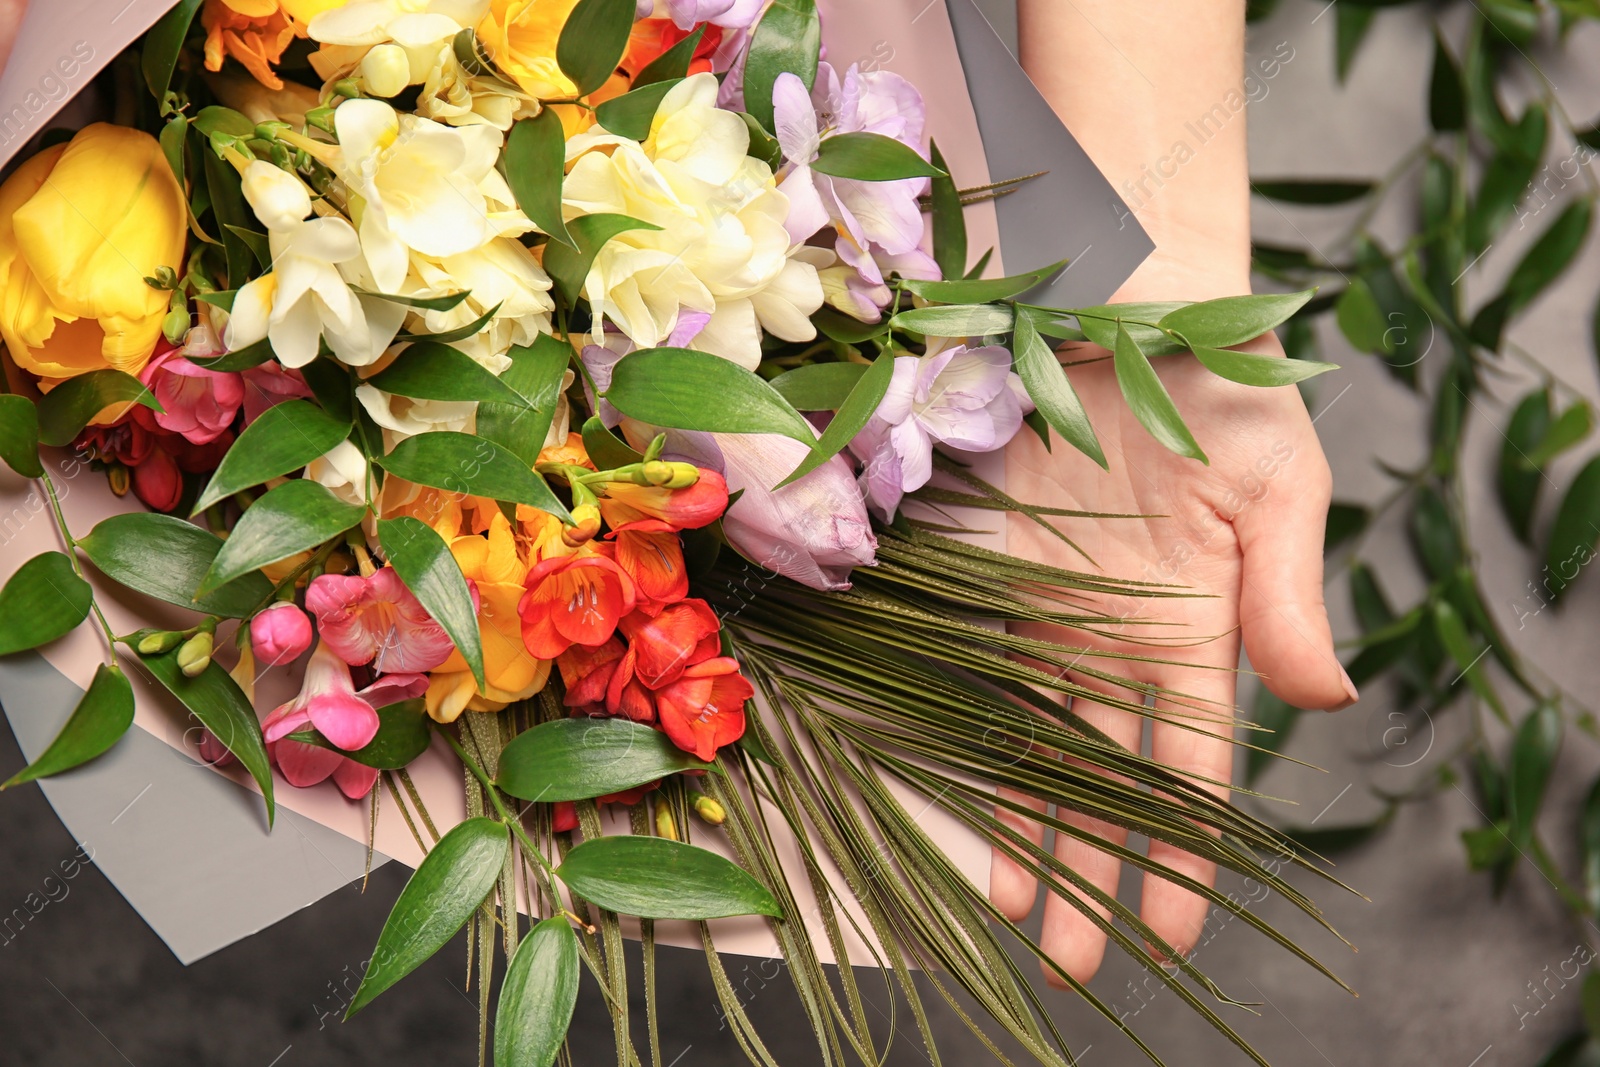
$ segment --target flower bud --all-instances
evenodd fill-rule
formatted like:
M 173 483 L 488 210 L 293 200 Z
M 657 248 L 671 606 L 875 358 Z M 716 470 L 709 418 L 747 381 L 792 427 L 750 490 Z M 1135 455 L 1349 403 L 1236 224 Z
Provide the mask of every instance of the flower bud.
M 405 89 L 410 80 L 410 62 L 405 50 L 397 44 L 386 43 L 375 46 L 368 50 L 359 67 L 364 86 L 369 95 L 386 98 L 393 97 Z
M 663 838 L 676 841 L 678 838 L 675 824 L 670 807 L 665 803 L 657 803 L 655 813 L 655 826 L 657 835 Z
M 344 78 L 335 83 L 331 88 L 334 94 L 346 98 L 359 98 L 363 96 L 361 87 L 357 80 L 350 78 Z
M 280 666 L 299 658 L 311 645 L 313 636 L 311 623 L 305 612 L 293 603 L 284 601 L 272 605 L 256 615 L 250 622 L 251 645 L 257 659 L 264 667 Z
M 138 653 L 142 655 L 156 655 L 166 653 L 183 641 L 183 633 L 168 631 L 158 631 L 145 635 L 135 646 Z
M 186 641 L 178 650 L 177 663 L 182 673 L 189 678 L 197 677 L 209 667 L 214 646 L 214 638 L 211 632 L 203 630 Z
M 118 497 L 125 497 L 130 487 L 130 477 L 128 468 L 120 464 L 114 464 L 108 468 L 108 479 L 112 492 Z
M 585 504 L 572 508 L 574 525 L 563 530 L 562 535 L 563 540 L 569 547 L 578 547 L 591 541 L 599 534 L 601 523 L 600 511 L 595 504 Z
M 185 337 L 190 327 L 190 315 L 186 308 L 174 308 L 163 318 L 162 329 L 163 334 L 168 341 L 175 345 L 182 345 Z
M 690 797 L 692 806 L 696 813 L 707 823 L 714 826 L 719 826 L 723 824 L 727 816 L 726 810 L 720 802 L 706 794 L 695 792 Z

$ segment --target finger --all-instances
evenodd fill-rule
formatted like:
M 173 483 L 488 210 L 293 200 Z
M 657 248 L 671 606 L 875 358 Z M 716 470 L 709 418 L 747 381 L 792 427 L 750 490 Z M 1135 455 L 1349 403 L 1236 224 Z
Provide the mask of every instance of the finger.
M 1280 479 L 1271 494 L 1233 520 L 1243 556 L 1240 598 L 1240 624 L 1251 667 L 1261 674 L 1268 690 L 1295 707 L 1339 710 L 1357 701 L 1358 692 L 1336 657 L 1323 594 L 1323 542 L 1332 481 L 1325 461 L 1313 445 L 1295 479 Z
M 1232 774 L 1234 747 L 1230 741 L 1235 695 L 1238 639 L 1223 637 L 1199 650 L 1212 665 L 1228 668 L 1219 670 L 1171 668 L 1159 672 L 1156 683 L 1196 700 L 1181 704 L 1158 698 L 1157 707 L 1169 720 L 1157 722 L 1152 731 L 1152 758 L 1185 776 L 1211 794 L 1225 800 Z M 1166 878 L 1147 872 L 1143 885 L 1140 914 L 1153 933 L 1185 956 L 1198 945 L 1209 906 L 1203 897 Z M 1147 857 L 1153 862 L 1211 887 L 1216 883 L 1216 864 L 1173 845 L 1152 839 Z
M 1052 893 L 1045 903 L 1040 948 L 1076 981 L 1088 983 L 1103 961 L 1107 937 L 1099 927 L 1078 909 L 1085 905 L 1104 918 L 1108 910 L 1084 896 L 1078 889 L 1062 881 L 1063 892 L 1078 898 L 1079 904 Z M 1057 832 L 1054 856 L 1085 880 L 1108 895 L 1115 896 L 1122 862 L 1091 843 Z M 1073 701 L 1073 711 L 1123 747 L 1137 752 L 1144 719 L 1131 712 L 1082 699 Z M 1060 806 L 1057 816 L 1060 820 L 1118 846 L 1125 844 L 1128 836 L 1125 829 Z M 1074 681 L 1118 699 L 1139 702 L 1140 695 L 1090 678 L 1074 677 Z M 1059 988 L 1066 985 L 1058 975 L 1046 968 L 1045 981 Z
M 993 850 L 990 877 L 989 898 L 996 908 L 1011 921 L 1019 922 L 1026 918 L 1033 908 L 1037 890 L 1037 880 L 1032 870 L 1019 864 L 997 847 Z M 1037 845 L 1042 843 L 1044 832 L 1043 825 L 997 804 L 996 815 L 998 820 Z M 1019 802 L 1036 811 L 1043 812 L 1047 804 L 1028 795 L 1008 789 L 999 789 L 999 796 L 1014 802 Z

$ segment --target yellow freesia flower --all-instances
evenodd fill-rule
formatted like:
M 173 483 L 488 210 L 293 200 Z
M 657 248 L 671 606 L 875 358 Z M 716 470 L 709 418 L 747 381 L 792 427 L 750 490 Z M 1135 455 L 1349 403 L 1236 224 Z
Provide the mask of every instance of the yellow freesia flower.
M 182 271 L 187 227 L 184 195 L 155 138 L 133 129 L 98 122 L 80 131 L 69 143 L 49 149 L 25 163 L 0 188 L 0 333 L 19 367 L 46 379 L 62 379 L 109 367 L 136 374 L 144 368 L 160 337 L 169 296 L 144 282 L 161 267 Z
M 576 94 L 576 86 L 561 70 L 556 59 L 556 48 L 562 30 L 577 0 L 492 0 L 490 10 L 477 27 L 477 35 L 485 51 L 499 69 L 512 79 L 523 91 L 540 100 L 571 98 Z
M 463 711 L 499 711 L 512 702 L 524 700 L 540 691 L 549 679 L 551 662 L 534 658 L 523 643 L 518 606 L 524 592 L 523 584 L 529 568 L 520 556 L 509 521 L 497 511 L 486 536 L 470 535 L 454 538 L 450 547 L 465 577 L 475 582 L 480 599 L 479 624 L 483 650 L 486 686 L 480 692 L 459 650 L 433 672 L 425 700 L 429 715 L 439 722 L 454 722 Z

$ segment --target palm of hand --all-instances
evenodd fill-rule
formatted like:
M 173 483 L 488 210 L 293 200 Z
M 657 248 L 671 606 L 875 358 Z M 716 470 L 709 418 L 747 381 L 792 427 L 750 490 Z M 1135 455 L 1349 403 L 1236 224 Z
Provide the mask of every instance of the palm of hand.
M 1196 778 L 1225 784 L 1231 777 L 1233 749 L 1225 738 L 1232 710 L 1241 634 L 1253 666 L 1275 693 L 1296 706 L 1331 708 L 1348 704 L 1355 696 L 1334 654 L 1322 598 L 1322 538 L 1332 481 L 1309 416 L 1295 388 L 1253 389 L 1215 377 L 1190 356 L 1159 358 L 1159 374 L 1210 460 L 1210 466 L 1170 453 L 1139 424 L 1123 400 L 1109 359 L 1074 368 L 1069 377 L 1091 416 L 1111 469 L 1106 472 L 1058 438 L 1052 453 L 1026 431 L 1007 450 L 1007 492 L 1028 505 L 1142 516 L 1115 520 L 1052 519 L 1094 562 L 1023 516 L 1010 516 L 1009 550 L 1023 557 L 1124 579 L 1183 586 L 1205 597 L 1150 600 L 1126 598 L 1099 607 L 1126 622 L 1119 628 L 1127 639 L 1089 638 L 1095 651 L 1151 655 L 1150 636 L 1171 635 L 1161 664 L 1100 660 L 1099 667 L 1210 702 L 1215 720 L 1195 725 L 1193 709 L 1171 709 L 1189 718 L 1187 725 L 1153 722 L 1151 757 Z M 1042 948 L 1076 978 L 1087 981 L 1101 963 L 1106 937 L 1071 902 L 1052 896 L 1046 903 Z M 1183 952 L 1195 947 L 1205 918 L 1205 900 L 1160 878 L 1146 876 L 1140 914 L 1156 933 Z M 1100 888 L 1115 895 L 1120 862 L 1088 844 L 1057 835 L 1056 855 Z M 1035 900 L 1034 876 L 997 855 L 992 869 L 991 898 L 1009 916 L 1025 915 Z M 1079 700 L 1073 709 L 1131 750 L 1140 746 L 1143 720 L 1134 714 Z M 1213 865 L 1155 841 L 1150 859 L 1210 884 L 1216 876 Z M 1058 817 L 1120 845 L 1126 833 L 1064 809 Z M 1072 681 L 1137 702 L 1142 697 L 1069 672 Z M 1086 635 L 1040 626 L 1032 632 L 1082 646 Z M 1040 827 L 1011 817 L 1010 824 L 1038 839 Z M 1093 348 L 1069 355 L 1071 362 L 1105 354 Z M 1257 350 L 1269 352 L 1276 341 L 1264 337 Z

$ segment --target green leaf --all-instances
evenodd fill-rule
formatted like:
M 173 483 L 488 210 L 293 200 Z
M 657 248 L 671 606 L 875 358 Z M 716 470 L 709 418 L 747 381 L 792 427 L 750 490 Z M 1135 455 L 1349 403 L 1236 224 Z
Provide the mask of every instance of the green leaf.
M 1533 840 L 1534 826 L 1547 788 L 1550 775 L 1561 745 L 1563 722 L 1560 709 L 1543 701 L 1531 711 L 1519 725 L 1512 744 L 1508 774 L 1508 812 L 1511 840 L 1521 848 L 1527 848 Z
M 409 481 L 453 492 L 487 497 L 495 500 L 526 504 L 570 521 L 570 514 L 544 481 L 524 460 L 506 448 L 486 438 L 463 433 L 436 431 L 416 435 L 403 441 L 390 453 L 378 460 L 385 470 Z
M 1548 428 L 1521 460 L 1525 467 L 1541 468 L 1554 458 L 1587 438 L 1593 428 L 1593 418 L 1592 411 L 1587 402 L 1580 399 L 1567 408 Z
M 1489 826 L 1461 832 L 1461 836 L 1468 855 L 1469 867 L 1474 870 L 1489 870 L 1499 866 L 1512 857 L 1512 845 L 1507 835 L 1508 823 L 1502 819 Z
M 516 405 L 523 402 L 523 398 L 483 366 L 460 350 L 435 341 L 420 341 L 407 345 L 383 371 L 368 379 L 366 383 L 384 392 L 417 399 L 463 402 L 489 401 Z
M 98 669 L 89 687 L 64 726 L 40 757 L 0 785 L 0 791 L 30 781 L 62 773 L 82 765 L 107 751 L 126 733 L 134 719 L 134 699 L 131 686 L 118 666 L 104 663 Z
M 51 551 L 33 557 L 21 565 L 0 590 L 0 656 L 31 649 L 55 640 L 77 627 L 88 615 L 93 597 L 91 587 L 76 571 L 70 558 L 61 552 Z
M 1119 323 L 1147 355 L 1153 357 L 1186 351 L 1185 347 L 1154 326 L 1142 323 L 1156 323 L 1168 314 L 1188 305 L 1178 302 L 1136 302 L 1067 310 L 1063 313 L 1075 316 L 1083 335 L 1093 343 L 1108 350 L 1114 350 Z
M 88 535 L 78 539 L 78 545 L 98 569 L 123 586 L 171 604 L 227 618 L 247 618 L 272 595 L 273 584 L 259 573 L 250 574 L 197 598 L 196 592 L 223 546 L 223 541 L 207 531 L 176 517 L 142 512 L 132 512 L 112 516 L 99 523 Z
M 1354 277 L 1340 298 L 1336 307 L 1336 321 L 1341 331 L 1352 346 L 1361 351 L 1371 353 L 1383 352 L 1387 346 L 1386 336 L 1388 324 L 1368 283 L 1362 277 Z
M 366 514 L 366 507 L 343 502 L 321 483 L 303 479 L 290 481 L 271 490 L 246 509 L 200 584 L 202 592 L 208 592 L 268 565 L 316 547 L 358 525 Z
M 476 418 L 476 435 L 493 442 L 520 458 L 531 470 L 543 448 L 559 402 L 566 371 L 572 354 L 569 345 L 547 334 L 540 334 L 531 346 L 512 346 L 507 354 L 512 363 L 498 380 L 517 394 L 517 403 L 480 403 Z
M 598 105 L 595 116 L 600 125 L 612 134 L 642 142 L 649 138 L 656 113 L 664 96 L 679 83 L 681 79 L 670 81 L 658 81 L 633 90 Z
M 1596 778 L 1588 794 L 1581 813 L 1579 828 L 1580 857 L 1582 872 L 1582 890 L 1591 910 L 1600 912 L 1600 778 Z
M 217 373 L 232 373 L 250 369 L 265 363 L 275 355 L 269 340 L 265 338 L 242 348 L 210 359 L 199 359 L 191 360 L 199 367 Z
M 266 804 L 269 828 L 276 816 L 272 774 L 262 733 L 254 708 L 236 683 L 222 667 L 213 661 L 198 676 L 191 678 L 184 675 L 177 662 L 179 647 L 166 653 L 138 657 L 150 673 L 190 711 L 206 729 L 238 759 L 259 786 Z M 142 634 L 135 634 L 127 643 L 134 648 Z
M 1517 47 L 1524 48 L 1532 44 L 1539 27 L 1539 10 L 1528 0 L 1481 0 L 1480 10 L 1496 33 Z
M 1256 387 L 1274 387 L 1291 385 L 1339 368 L 1338 365 L 1310 360 L 1301 360 L 1196 346 L 1193 350 L 1199 361 L 1213 373 L 1230 381 Z
M 653 60 L 634 76 L 632 86 L 634 90 L 660 82 L 676 81 L 688 76 L 694 55 L 702 40 L 705 32 L 705 24 L 701 24 L 685 38 Z
M 1330 551 L 1361 533 L 1367 526 L 1371 518 L 1370 510 L 1363 506 L 1336 502 L 1330 505 L 1325 526 L 1324 551 Z
M 613 432 L 606 428 L 602 420 L 597 417 L 590 417 L 585 423 L 581 432 L 585 450 L 599 470 L 612 470 L 644 461 L 643 456 L 617 437 Z
M 1481 253 L 1505 224 L 1526 192 L 1538 169 L 1547 127 L 1545 113 L 1541 108 L 1531 107 L 1516 128 L 1516 144 L 1510 148 L 1502 148 L 1488 163 L 1467 216 L 1467 245 L 1473 255 Z
M 966 270 L 968 254 L 968 237 L 960 191 L 935 141 L 930 141 L 930 159 L 945 175 L 933 178 L 931 185 L 931 202 L 933 255 L 944 279 L 960 279 Z
M 773 378 L 770 385 L 798 411 L 834 411 L 840 408 L 868 369 L 864 364 L 849 362 L 815 364 L 799 367 Z
M 708 850 L 662 838 L 627 835 L 587 840 L 569 852 L 555 874 L 578 895 L 611 912 L 655 919 L 700 920 L 754 914 L 781 917 L 782 909 L 769 891 L 737 865 Z
M 512 127 L 502 158 L 503 169 L 518 206 L 537 227 L 555 241 L 573 247 L 573 242 L 562 217 L 562 191 L 565 169 L 565 136 L 560 119 L 554 109 L 544 108 L 535 118 L 520 120 Z
M 621 718 L 573 718 L 549 721 L 521 733 L 501 751 L 496 784 L 503 792 L 526 801 L 549 802 L 584 800 L 621 792 L 685 771 L 716 771 L 716 766 L 698 760 L 677 747 L 659 730 Z
M 214 151 L 201 151 L 201 156 L 212 208 L 225 251 L 228 287 L 235 289 L 242 287 L 251 273 L 254 256 L 246 243 L 232 227 L 248 227 L 253 218 L 244 200 L 240 175 L 232 166 L 222 161 Z
M 503 823 L 482 817 L 466 819 L 443 836 L 426 855 L 402 891 L 383 928 L 363 978 L 344 1016 L 348 1019 L 442 948 L 477 910 L 499 878 L 509 847 L 509 831 Z
M 134 402 L 160 412 L 162 408 L 152 393 L 137 378 L 118 370 L 106 369 L 71 377 L 55 387 L 38 402 L 37 413 L 40 442 L 51 447 L 68 446 L 98 413 L 113 405 Z
M 406 768 L 426 751 L 431 743 L 433 735 L 423 699 L 419 698 L 385 706 L 377 710 L 379 728 L 371 741 L 361 749 L 350 751 L 339 749 L 314 729 L 287 735 L 293 740 L 338 752 L 354 761 L 379 770 L 400 770 Z
M 1593 559 L 1595 546 L 1600 537 L 1600 458 L 1595 458 L 1582 468 L 1562 501 L 1549 535 L 1545 553 L 1545 585 L 1550 591 L 1553 599 L 1559 599 L 1584 566 Z
M 196 130 L 209 139 L 216 134 L 222 134 L 234 138 L 252 138 L 255 134 L 256 124 L 240 112 L 223 106 L 211 105 L 199 110 L 191 121 Z
M 744 82 L 745 110 L 767 130 L 775 130 L 773 92 L 778 76 L 786 72 L 797 75 L 808 91 L 812 89 L 816 76 L 821 47 L 820 21 L 814 0 L 776 0 L 767 9 L 754 31 L 746 58 Z
M 722 357 L 686 349 L 659 348 L 627 355 L 617 362 L 606 398 L 627 416 L 661 427 L 728 433 L 779 433 L 812 447 L 817 438 L 810 424 L 766 381 Z
M 893 378 L 895 359 L 887 355 L 881 355 L 866 370 L 813 446 L 810 454 L 786 477 L 773 488 L 780 489 L 810 474 L 843 450 L 866 425 L 879 408 Z
M 1386 628 L 1395 621 L 1395 616 L 1370 568 L 1361 562 L 1352 563 L 1349 577 L 1352 599 L 1358 620 L 1364 634 Z
M 1265 198 L 1293 204 L 1324 206 L 1346 204 L 1369 195 L 1373 188 L 1373 183 L 1357 181 L 1281 179 L 1251 181 L 1251 188 L 1254 193 Z
M 396 335 L 395 342 L 429 342 L 446 345 L 473 337 L 480 333 L 499 313 L 501 305 L 497 304 L 477 318 L 462 326 L 436 333 L 422 332 L 423 333 L 402 332 Z
M 809 164 L 814 171 L 843 179 L 877 182 L 942 176 L 943 171 L 925 160 L 911 147 L 885 135 L 862 131 L 835 134 L 820 141 L 815 159 Z
M 1460 70 L 1444 43 L 1436 28 L 1434 34 L 1434 52 L 1429 95 L 1429 119 L 1434 130 L 1442 132 L 1463 130 L 1466 122 L 1466 106 L 1465 89 Z
M 494 1067 L 551 1067 L 566 1038 L 578 997 L 580 976 L 578 942 L 566 918 L 559 915 L 536 924 L 518 946 L 509 963 L 501 989 L 495 1017 Z
M 1549 390 L 1540 389 L 1530 393 L 1521 400 L 1505 428 L 1497 472 L 1497 491 L 1502 510 L 1518 539 L 1526 544 L 1530 543 L 1532 521 L 1544 475 L 1529 458 L 1547 436 L 1551 421 Z
M 597 213 L 577 217 L 568 227 L 568 244 L 546 244 L 544 265 L 559 293 L 570 306 L 579 299 L 596 256 L 611 239 L 621 233 L 633 230 L 660 230 L 659 226 L 625 215 L 609 213 Z
M 33 402 L 24 397 L 12 394 L 2 394 L 0 398 L 0 458 L 18 474 L 26 478 L 42 477 L 43 469 L 39 456 L 39 431 L 38 414 Z
M 464 290 L 437 297 L 422 297 L 379 293 L 351 285 L 351 290 L 359 295 L 382 300 L 419 310 L 441 312 L 453 310 L 470 297 L 470 290 Z
M 1042 284 L 1064 268 L 1070 261 L 1063 260 L 1048 266 L 1009 277 L 985 280 L 967 280 L 937 281 L 907 280 L 903 286 L 916 295 L 935 302 L 951 304 L 982 304 L 1005 300 L 1022 294 Z
M 1418 554 L 1428 572 L 1434 579 L 1442 581 L 1452 578 L 1462 561 L 1463 553 L 1461 543 L 1450 509 L 1438 492 L 1430 487 L 1424 487 L 1416 493 L 1412 522 L 1412 538 Z
M 155 23 L 145 35 L 141 56 L 142 71 L 146 85 L 159 104 L 165 100 L 175 68 L 193 20 L 201 6 L 203 0 L 181 0 Z
M 747 153 L 750 157 L 765 163 L 775 172 L 782 168 L 783 158 L 781 143 L 764 129 L 759 121 L 746 112 L 736 112 L 745 123 L 749 137 Z
M 568 16 L 557 43 L 556 57 L 561 70 L 576 85 L 578 97 L 586 96 L 605 85 L 614 73 L 626 50 L 636 14 L 636 6 L 630 7 L 630 0 L 579 0 Z
M 1340 83 L 1345 82 L 1357 52 L 1369 29 L 1376 12 L 1373 8 L 1341 3 L 1336 7 L 1336 73 Z
M 1225 349 L 1254 340 L 1287 321 L 1315 295 L 1315 289 L 1296 293 L 1229 297 L 1185 305 L 1162 317 L 1158 326 L 1182 335 L 1190 346 Z
M 1438 600 L 1432 606 L 1432 617 L 1435 631 L 1441 643 L 1460 671 L 1458 678 L 1464 676 L 1477 696 L 1493 709 L 1503 721 L 1506 717 L 1504 707 L 1492 684 L 1485 675 L 1482 663 L 1485 651 L 1477 638 L 1469 632 L 1461 616 L 1447 600 Z
M 1529 305 L 1568 268 L 1585 244 L 1592 217 L 1591 202 L 1585 197 L 1573 201 L 1552 223 L 1514 269 L 1503 290 L 1513 313 Z
M 350 430 L 350 422 L 336 418 L 314 404 L 303 400 L 292 400 L 272 406 L 246 428 L 229 450 L 194 506 L 192 514 L 197 514 L 240 491 L 301 469 L 345 440 Z
M 1208 459 L 1190 432 L 1148 359 L 1124 328 L 1119 327 L 1114 349 L 1114 366 L 1120 388 L 1136 418 L 1159 441 L 1172 452 L 1209 464 Z
M 1008 332 L 1014 327 L 1014 313 L 1010 307 L 990 304 L 970 304 L 927 307 L 902 311 L 889 320 L 891 327 L 929 336 L 953 338 L 979 337 Z
M 465 660 L 481 691 L 485 686 L 482 643 L 478 618 L 467 581 L 447 544 L 429 525 L 414 517 L 403 516 L 377 522 L 380 541 L 387 559 L 406 586 L 451 639 Z
M 878 321 L 869 323 L 843 313 L 829 306 L 825 306 L 812 315 L 812 322 L 823 336 L 847 345 L 858 346 L 874 338 L 885 338 L 889 331 L 889 324 L 880 317 Z
M 1043 341 L 1030 315 L 1022 314 L 1017 316 L 1014 343 L 1014 359 L 1015 369 L 1040 415 L 1067 441 L 1105 469 L 1109 469 L 1104 453 L 1081 401 L 1051 348 Z
M 159 139 L 163 154 L 180 185 L 186 187 L 185 147 L 189 121 L 187 117 L 181 114 L 175 114 L 162 128 Z
M 1592 973 L 1584 980 L 1580 995 L 1582 1009 L 1585 1024 L 1593 1041 L 1593 1035 L 1600 1034 L 1600 975 Z

